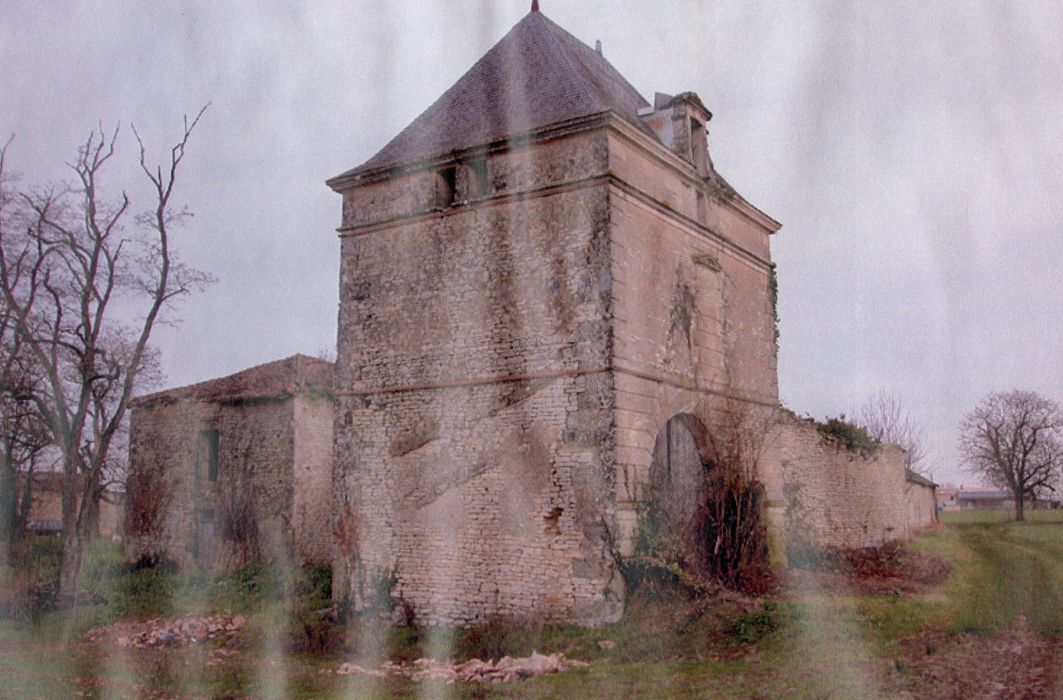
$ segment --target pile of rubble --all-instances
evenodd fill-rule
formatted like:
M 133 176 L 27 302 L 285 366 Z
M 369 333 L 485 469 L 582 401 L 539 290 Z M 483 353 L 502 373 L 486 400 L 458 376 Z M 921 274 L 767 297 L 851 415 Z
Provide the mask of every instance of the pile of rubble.
M 458 663 L 446 663 L 424 658 L 418 659 L 411 664 L 398 664 L 387 662 L 377 669 L 367 669 L 349 662 L 343 664 L 334 672 L 339 675 L 355 675 L 372 677 L 403 676 L 416 681 L 425 680 L 440 680 L 449 683 L 461 682 L 500 683 L 538 676 L 557 673 L 574 668 L 588 667 L 588 663 L 570 659 L 560 652 L 544 656 L 533 651 L 532 656 L 519 658 L 503 657 L 496 661 L 484 661 L 476 658 Z
M 124 621 L 91 630 L 85 635 L 88 642 L 102 642 L 114 644 L 120 647 L 149 648 L 176 647 L 198 644 L 211 640 L 222 639 L 229 640 L 244 626 L 246 619 L 241 615 L 221 615 L 198 617 L 190 614 L 179 618 L 156 618 L 145 621 Z

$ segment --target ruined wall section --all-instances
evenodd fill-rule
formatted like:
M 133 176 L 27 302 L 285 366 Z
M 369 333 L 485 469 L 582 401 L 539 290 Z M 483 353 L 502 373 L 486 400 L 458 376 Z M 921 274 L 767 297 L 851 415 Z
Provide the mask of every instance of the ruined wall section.
M 211 569 L 233 568 L 259 556 L 287 563 L 293 557 L 291 468 L 293 456 L 292 401 L 268 400 L 228 404 L 179 399 L 135 406 L 131 418 L 130 458 L 131 484 L 146 483 L 137 476 L 147 474 L 152 488 L 157 490 L 158 515 L 155 527 L 127 529 L 126 557 L 133 560 L 145 555 L 162 555 L 184 566 L 196 565 Z M 218 430 L 218 480 L 210 482 L 201 431 Z M 131 487 L 127 525 L 143 517 L 143 499 Z
M 317 395 L 297 396 L 292 399 L 294 434 L 293 438 L 294 454 L 293 462 L 292 525 L 295 556 L 301 562 L 331 562 L 333 551 L 331 524 L 334 408 L 332 395 L 323 393 Z
M 811 422 L 782 413 L 769 442 L 769 461 L 777 465 L 777 471 L 769 474 L 766 483 L 771 517 L 790 547 L 821 545 L 840 547 L 862 547 L 878 545 L 891 540 L 910 538 L 933 517 L 932 499 L 928 504 L 919 493 L 928 489 L 906 479 L 903 450 L 893 445 L 884 445 L 870 455 L 853 451 L 819 433 Z M 928 510 L 918 511 L 924 505 Z
M 419 624 L 471 624 L 494 617 L 595 623 L 617 618 L 622 610 L 622 582 L 610 555 L 607 526 L 612 515 L 612 380 L 607 370 L 610 351 L 608 209 L 605 187 L 586 180 L 605 169 L 602 135 L 589 134 L 489 156 L 486 166 L 491 190 L 482 201 L 410 218 L 394 226 L 348 231 L 342 241 L 336 434 L 337 547 L 335 591 L 367 606 L 382 587 L 402 601 Z M 375 199 L 401 201 L 405 196 L 376 193 Z M 361 194 L 355 189 L 344 201 L 357 201 Z M 345 209 L 355 222 L 365 217 Z

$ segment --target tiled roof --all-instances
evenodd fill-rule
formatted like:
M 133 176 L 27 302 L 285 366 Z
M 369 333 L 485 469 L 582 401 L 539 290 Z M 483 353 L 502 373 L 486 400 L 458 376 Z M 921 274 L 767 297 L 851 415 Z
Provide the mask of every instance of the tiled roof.
M 936 483 L 907 467 L 905 471 L 906 480 L 910 482 L 933 488 L 937 487 Z
M 195 384 L 163 391 L 136 398 L 134 403 L 139 405 L 164 401 L 187 399 L 218 402 L 227 401 L 276 398 L 314 391 L 331 391 L 334 363 L 304 355 L 298 354 L 287 358 L 256 366 L 228 376 Z
M 637 111 L 650 105 L 601 54 L 587 46 L 538 11 L 533 11 L 524 17 L 461 78 L 434 103 L 367 162 L 339 176 L 343 177 L 418 161 L 525 132 L 536 128 L 611 111 L 656 140 L 656 135 L 640 120 Z

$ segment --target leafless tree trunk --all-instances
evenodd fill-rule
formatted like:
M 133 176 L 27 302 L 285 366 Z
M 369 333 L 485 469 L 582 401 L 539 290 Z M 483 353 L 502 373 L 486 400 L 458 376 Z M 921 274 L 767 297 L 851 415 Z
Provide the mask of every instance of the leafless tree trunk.
M 24 343 L 16 330 L 16 318 L 12 309 L 5 303 L 0 308 L 0 388 L 0 456 L 0 555 L 0 561 L 8 559 L 8 547 L 14 544 L 24 533 L 27 518 L 32 502 L 34 468 L 49 445 L 49 436 L 35 412 L 30 396 L 37 380 Z M 0 230 L 17 222 L 14 198 L 10 191 L 11 178 L 3 173 L 4 150 L 0 150 Z
M 968 471 L 1012 493 L 1015 503 L 1016 521 L 1024 520 L 1024 499 L 1037 497 L 1053 490 L 1063 465 L 1063 414 L 1056 403 L 1033 392 L 1016 390 L 1010 392 L 989 394 L 961 422 L 960 446 Z
M 204 110 L 190 122 L 186 118 L 182 136 L 170 152 L 168 167 L 149 168 L 143 140 L 132 130 L 140 147 L 140 166 L 155 192 L 151 211 L 133 216 L 127 194 L 108 200 L 100 190 L 101 175 L 116 152 L 118 128 L 108 135 L 101 129 L 92 131 L 70 165 L 77 179 L 69 186 L 13 191 L 2 178 L 4 149 L 0 156 L 0 183 L 4 183 L 3 199 L 14 209 L 0 221 L 0 296 L 9 312 L 14 336 L 19 339 L 38 379 L 27 397 L 50 440 L 61 455 L 63 542 L 60 579 L 60 598 L 74 599 L 83 546 L 89 525 L 87 504 L 95 497 L 115 439 L 122 428 L 130 400 L 153 356 L 148 340 L 157 321 L 174 299 L 209 282 L 208 277 L 177 262 L 170 241 L 172 227 L 188 214 L 171 204 L 177 173 L 192 132 Z M 128 312 L 138 298 L 142 304 L 139 316 Z M 12 392 L 5 379 L 4 394 Z

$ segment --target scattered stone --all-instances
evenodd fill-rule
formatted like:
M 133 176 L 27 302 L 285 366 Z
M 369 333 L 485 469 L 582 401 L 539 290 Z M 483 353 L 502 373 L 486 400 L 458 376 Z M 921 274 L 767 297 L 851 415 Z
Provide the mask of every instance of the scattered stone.
M 616 645 L 614 641 L 610 640 L 599 640 L 598 643 L 599 648 L 603 650 L 614 650 Z
M 485 661 L 475 658 L 459 663 L 447 663 L 425 658 L 416 659 L 412 664 L 398 664 L 389 661 L 384 663 L 377 669 L 368 669 L 346 661 L 334 672 L 338 675 L 356 675 L 370 677 L 401 676 L 417 681 L 426 680 L 439 680 L 448 683 L 462 682 L 501 683 L 561 672 L 574 668 L 581 668 L 589 665 L 585 662 L 569 659 L 561 652 L 549 655 L 541 655 L 534 651 L 530 657 L 514 658 L 506 656 L 496 661 Z
M 210 640 L 222 639 L 229 640 L 245 625 L 247 619 L 241 615 L 222 615 L 201 617 L 188 615 L 178 618 L 155 618 L 145 621 L 124 621 L 91 630 L 84 636 L 87 642 L 111 644 L 120 647 L 149 648 L 176 647 L 201 644 Z

